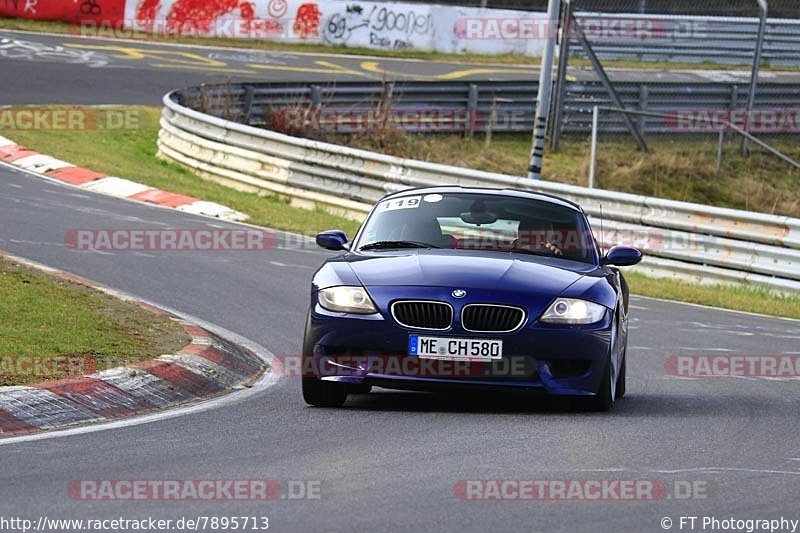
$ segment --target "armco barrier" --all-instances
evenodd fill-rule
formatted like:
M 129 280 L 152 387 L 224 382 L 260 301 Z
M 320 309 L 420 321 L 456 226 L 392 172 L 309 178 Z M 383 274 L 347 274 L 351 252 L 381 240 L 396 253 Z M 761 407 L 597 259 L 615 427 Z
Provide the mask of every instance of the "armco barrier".
M 603 28 L 603 21 L 619 25 L 629 21 L 642 21 L 651 23 L 655 28 L 649 38 L 634 39 L 623 33 L 621 38 L 609 37 L 600 30 L 599 38 L 591 38 L 592 28 L 588 28 L 590 40 L 596 53 L 603 59 L 679 62 L 708 62 L 744 65 L 752 64 L 758 32 L 758 19 L 754 17 L 726 17 L 578 12 L 575 17 L 580 21 L 588 21 L 593 26 Z M 800 20 L 790 19 L 768 19 L 762 61 L 771 65 L 797 66 L 800 55 Z M 757 12 L 757 2 L 753 1 L 753 9 Z M 575 53 L 582 53 L 577 45 Z
M 386 84 L 371 82 L 306 83 L 296 82 L 250 83 L 193 87 L 175 94 L 182 105 L 241 123 L 270 128 L 270 121 L 278 109 L 322 106 L 327 110 L 350 109 L 373 110 L 390 101 L 394 110 L 429 110 L 457 112 L 472 118 L 470 129 L 479 132 L 489 129 L 500 132 L 532 131 L 538 83 L 532 81 L 420 82 L 405 81 Z M 646 133 L 672 133 L 682 130 L 677 118 L 683 110 L 693 115 L 701 111 L 714 112 L 740 110 L 746 107 L 748 86 L 746 80 L 739 83 L 693 82 L 695 83 L 655 81 L 615 82 L 615 87 L 625 107 L 636 110 L 665 113 L 676 119 L 637 117 L 640 127 Z M 563 116 L 564 132 L 591 132 L 592 107 L 613 105 L 601 82 L 576 81 L 566 83 L 566 95 Z M 800 83 L 761 83 L 755 109 L 775 111 L 784 109 L 793 125 L 800 100 Z M 618 113 L 601 113 L 599 126 L 601 132 L 627 132 L 626 126 Z M 798 134 L 797 128 L 788 128 L 775 133 Z M 464 129 L 463 122 L 454 124 L 454 129 Z M 419 129 L 424 130 L 425 125 L 419 123 Z
M 555 183 L 406 159 L 295 137 L 226 120 L 199 112 L 179 104 L 175 93 L 165 96 L 158 145 L 161 156 L 175 161 L 210 179 L 241 189 L 277 193 L 303 205 L 319 205 L 330 211 L 357 219 L 362 219 L 374 202 L 387 193 L 412 187 L 442 184 L 528 189 L 556 194 L 580 203 L 590 216 L 596 232 L 600 227 L 601 205 L 606 232 L 600 236 L 605 245 L 614 244 L 607 232 L 623 231 L 640 235 L 654 235 L 640 270 L 654 276 L 665 276 L 704 283 L 731 283 L 765 287 L 778 292 L 800 294 L 800 219 L 734 210 Z

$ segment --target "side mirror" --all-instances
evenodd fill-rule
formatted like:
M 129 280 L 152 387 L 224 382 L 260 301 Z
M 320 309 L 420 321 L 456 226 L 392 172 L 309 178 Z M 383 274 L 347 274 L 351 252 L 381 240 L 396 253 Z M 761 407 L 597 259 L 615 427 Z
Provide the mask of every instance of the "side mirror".
M 328 250 L 337 251 L 344 250 L 348 241 L 348 236 L 344 231 L 338 230 L 329 230 L 319 233 L 316 237 L 316 244 L 321 247 Z
M 632 266 L 638 264 L 642 259 L 643 255 L 641 251 L 635 248 L 626 246 L 615 246 L 609 250 L 607 254 L 601 259 L 601 264 L 605 265 L 622 266 Z

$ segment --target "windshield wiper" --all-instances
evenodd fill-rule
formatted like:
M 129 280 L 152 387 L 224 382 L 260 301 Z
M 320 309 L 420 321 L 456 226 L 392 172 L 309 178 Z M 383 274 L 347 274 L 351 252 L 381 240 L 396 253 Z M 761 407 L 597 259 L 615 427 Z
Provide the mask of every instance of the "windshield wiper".
M 391 249 L 414 248 L 439 248 L 439 247 L 431 244 L 412 241 L 376 241 L 360 247 L 358 251 L 371 250 Z

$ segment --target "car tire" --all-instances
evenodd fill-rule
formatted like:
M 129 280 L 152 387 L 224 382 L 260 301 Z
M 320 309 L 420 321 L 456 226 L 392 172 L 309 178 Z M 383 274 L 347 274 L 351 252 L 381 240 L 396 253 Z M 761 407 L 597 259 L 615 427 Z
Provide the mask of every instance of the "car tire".
M 611 352 L 607 356 L 603 374 L 603 378 L 600 387 L 595 396 L 590 399 L 590 410 L 597 412 L 607 412 L 613 407 L 615 399 L 614 391 L 612 387 L 613 376 L 612 369 Z M 617 377 L 617 387 L 619 383 L 619 374 Z M 613 343 L 610 351 L 613 351 L 614 347 Z M 614 328 L 616 329 L 616 314 Z
M 619 399 L 624 397 L 626 393 L 626 377 L 627 355 L 627 346 L 624 351 L 623 357 L 618 376 L 617 380 L 616 391 L 616 398 Z
M 340 383 L 323 381 L 314 375 L 303 376 L 301 382 L 303 399 L 307 404 L 318 407 L 340 407 L 346 402 L 348 391 L 347 385 Z M 302 368 L 307 369 L 313 369 L 314 365 L 305 364 L 308 357 L 312 357 L 313 347 L 309 339 L 309 331 L 311 320 L 310 311 L 307 317 L 303 345 L 303 361 Z
M 318 407 L 340 407 L 346 402 L 348 391 L 346 385 L 334 382 L 326 382 L 314 377 L 302 377 L 302 391 L 304 400 L 307 404 Z
M 604 377 L 600 387 L 595 396 L 590 399 L 589 405 L 590 411 L 601 412 L 607 412 L 613 407 L 614 401 L 611 384 L 612 379 L 611 374 L 611 364 L 610 357 L 605 366 L 605 369 L 603 373 Z
M 348 392 L 354 394 L 368 394 L 372 391 L 372 386 L 368 384 L 361 384 L 357 385 L 348 385 Z

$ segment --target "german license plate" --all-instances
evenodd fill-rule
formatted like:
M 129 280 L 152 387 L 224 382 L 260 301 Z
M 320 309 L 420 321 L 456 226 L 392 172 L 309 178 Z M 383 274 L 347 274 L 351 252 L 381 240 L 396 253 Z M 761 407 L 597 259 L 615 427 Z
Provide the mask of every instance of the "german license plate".
M 469 361 L 490 361 L 502 359 L 502 340 L 434 337 L 414 335 L 409 335 L 409 355 L 414 355 L 424 359 L 435 359 Z

